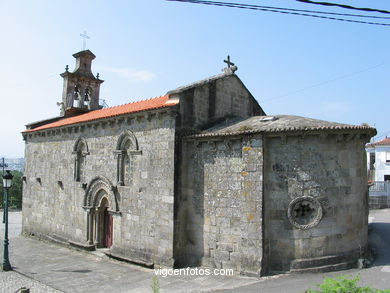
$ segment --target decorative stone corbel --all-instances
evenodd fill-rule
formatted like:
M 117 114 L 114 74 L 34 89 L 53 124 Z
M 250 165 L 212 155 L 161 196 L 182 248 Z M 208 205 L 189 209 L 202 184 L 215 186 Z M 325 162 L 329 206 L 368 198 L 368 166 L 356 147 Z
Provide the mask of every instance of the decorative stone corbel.
M 287 143 L 287 135 L 285 134 L 283 134 L 280 136 L 281 142 L 282 145 L 286 145 Z
M 211 140 L 207 142 L 211 151 L 215 151 L 216 149 L 216 142 L 212 140 Z
M 338 142 L 342 142 L 344 139 L 344 135 L 342 134 L 337 134 L 336 137 L 336 141 Z

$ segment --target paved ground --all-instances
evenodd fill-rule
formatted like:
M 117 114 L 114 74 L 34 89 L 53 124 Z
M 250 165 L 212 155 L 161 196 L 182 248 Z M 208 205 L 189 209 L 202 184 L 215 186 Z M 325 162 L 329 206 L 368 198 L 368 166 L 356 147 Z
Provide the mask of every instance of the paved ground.
M 152 292 L 151 286 L 154 274 L 153 270 L 108 259 L 100 255 L 77 251 L 53 244 L 19 236 L 21 224 L 20 219 L 20 212 L 12 212 L 10 216 L 10 259 L 15 272 L 0 272 L 0 292 L 14 292 L 23 286 L 30 288 L 32 292 L 146 292 Z M 258 279 L 244 278 L 239 276 L 229 277 L 214 276 L 210 277 L 199 277 L 187 276 L 158 278 L 161 292 L 231 292 L 302 293 L 308 288 L 314 288 L 317 283 L 321 283 L 325 277 L 346 274 L 353 275 L 360 274 L 362 280 L 361 284 L 368 285 L 381 289 L 390 288 L 390 251 L 387 247 L 390 243 L 390 209 L 371 212 L 371 221 L 370 244 L 377 249 L 378 257 L 373 267 L 361 270 L 350 270 L 336 273 L 301 275 L 282 275 Z M 0 232 L 3 236 L 3 225 L 0 225 Z
M 302 293 L 308 288 L 316 289 L 316 284 L 322 283 L 322 280 L 327 277 L 333 277 L 343 275 L 349 275 L 353 276 L 360 275 L 361 281 L 359 284 L 379 289 L 390 289 L 390 209 L 371 211 L 369 219 L 370 223 L 369 242 L 371 247 L 375 248 L 377 252 L 377 256 L 375 262 L 370 268 L 358 270 L 359 269 L 347 270 L 334 273 L 295 275 L 287 275 L 278 279 L 277 281 L 268 280 L 262 281 L 249 285 L 240 287 L 240 290 L 222 290 L 218 292 L 250 292 L 283 293 Z

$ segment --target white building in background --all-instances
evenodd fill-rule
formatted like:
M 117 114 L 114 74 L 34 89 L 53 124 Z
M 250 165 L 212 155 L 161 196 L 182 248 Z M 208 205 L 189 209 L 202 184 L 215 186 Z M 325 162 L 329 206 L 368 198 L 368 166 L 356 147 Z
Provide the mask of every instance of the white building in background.
M 390 181 L 390 138 L 386 138 L 380 141 L 366 145 L 367 156 L 368 177 L 370 181 Z

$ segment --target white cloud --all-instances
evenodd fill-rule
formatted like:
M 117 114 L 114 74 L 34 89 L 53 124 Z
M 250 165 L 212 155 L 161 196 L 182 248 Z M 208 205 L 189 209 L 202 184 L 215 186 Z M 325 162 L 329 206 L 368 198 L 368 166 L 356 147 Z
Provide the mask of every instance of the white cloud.
M 148 81 L 152 79 L 156 76 L 155 74 L 146 70 L 139 70 L 128 68 L 117 68 L 96 66 L 98 67 L 94 68 L 103 72 L 105 72 L 103 71 L 115 73 L 122 77 L 130 80 L 134 82 L 143 82 Z

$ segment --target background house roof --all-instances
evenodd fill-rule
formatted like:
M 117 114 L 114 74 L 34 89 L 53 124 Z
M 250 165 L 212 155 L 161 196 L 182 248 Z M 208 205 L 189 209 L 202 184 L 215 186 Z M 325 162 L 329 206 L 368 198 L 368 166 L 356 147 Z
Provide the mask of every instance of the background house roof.
M 386 136 L 386 138 L 377 142 L 368 144 L 367 143 L 366 147 L 372 147 L 386 145 L 390 145 L 390 138 L 387 138 Z

